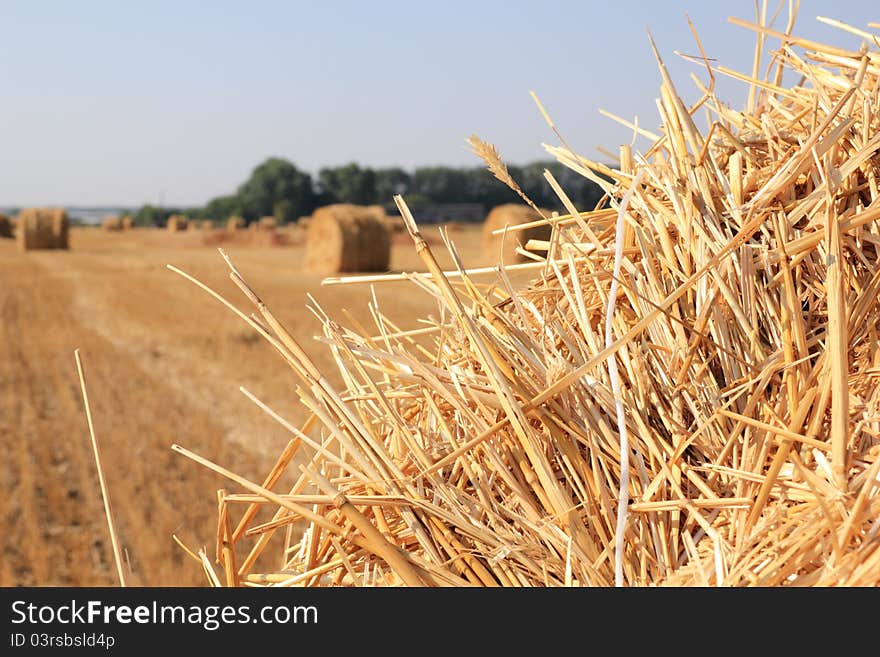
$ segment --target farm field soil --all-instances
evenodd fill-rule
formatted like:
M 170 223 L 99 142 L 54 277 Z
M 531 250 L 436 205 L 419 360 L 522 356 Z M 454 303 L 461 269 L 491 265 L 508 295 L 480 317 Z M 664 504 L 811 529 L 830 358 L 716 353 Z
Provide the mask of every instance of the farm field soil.
M 74 359 L 74 350 L 80 348 L 103 466 L 131 584 L 157 586 L 204 585 L 202 569 L 173 542 L 172 533 L 193 549 L 213 544 L 216 531 L 216 489 L 235 485 L 170 450 L 176 442 L 252 480 L 261 481 L 291 436 L 238 391 L 243 386 L 296 426 L 306 419 L 296 399 L 294 375 L 266 341 L 216 300 L 164 266 L 173 264 L 208 285 L 248 313 L 254 309 L 229 279 L 226 264 L 202 236 L 148 229 L 111 233 L 89 228 L 73 228 L 70 251 L 17 252 L 13 240 L 0 240 L 0 446 L 2 450 L 0 512 L 0 585 L 77 586 L 113 585 L 117 582 Z M 365 326 L 371 326 L 369 285 L 320 287 L 320 277 L 301 270 L 304 248 L 294 240 L 288 246 L 260 247 L 222 243 L 242 274 L 333 383 L 339 380 L 328 350 L 314 339 L 321 325 L 306 306 L 309 292 L 341 325 L 354 326 L 343 311 Z M 418 320 L 436 313 L 436 301 L 407 282 L 376 285 L 378 306 L 404 329 L 419 328 Z M 467 267 L 484 265 L 477 226 L 452 235 Z M 395 236 L 391 268 L 419 272 L 423 267 L 406 235 Z M 443 267 L 452 265 L 441 244 L 434 248 Z

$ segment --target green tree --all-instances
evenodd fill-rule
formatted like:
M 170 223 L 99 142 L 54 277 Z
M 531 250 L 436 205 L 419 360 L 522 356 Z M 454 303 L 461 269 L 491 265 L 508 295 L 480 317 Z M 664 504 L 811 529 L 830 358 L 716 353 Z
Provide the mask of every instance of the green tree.
M 286 217 L 296 217 L 309 214 L 315 208 L 316 196 L 309 173 L 301 171 L 289 161 L 279 158 L 269 158 L 254 169 L 249 179 L 238 188 L 237 196 L 241 204 L 242 215 L 250 222 L 264 216 L 274 215 L 278 203 L 288 201 L 283 207 Z
M 167 218 L 168 214 L 163 208 L 147 204 L 137 210 L 133 215 L 134 224 L 140 226 L 160 226 L 164 224 Z
M 324 168 L 319 171 L 318 182 L 322 192 L 335 202 L 368 205 L 377 203 L 376 182 L 376 176 L 375 171 L 369 168 L 362 168 L 354 162 L 342 166 L 330 168 Z
M 240 216 L 242 212 L 242 208 L 240 200 L 237 195 L 228 195 L 214 198 L 210 201 L 198 213 L 201 218 L 223 221 L 232 216 Z
M 298 217 L 294 212 L 293 204 L 287 199 L 283 199 L 274 203 L 272 216 L 273 215 L 278 223 L 281 224 L 297 221 Z
M 412 182 L 410 192 L 425 196 L 434 203 L 459 203 L 471 201 L 467 192 L 469 174 L 465 169 L 437 166 L 423 167 L 416 169 L 412 177 Z
M 400 194 L 405 196 L 409 201 L 408 194 L 411 186 L 412 178 L 411 174 L 399 167 L 394 167 L 375 170 L 375 188 L 376 202 L 382 204 L 392 204 L 394 194 Z

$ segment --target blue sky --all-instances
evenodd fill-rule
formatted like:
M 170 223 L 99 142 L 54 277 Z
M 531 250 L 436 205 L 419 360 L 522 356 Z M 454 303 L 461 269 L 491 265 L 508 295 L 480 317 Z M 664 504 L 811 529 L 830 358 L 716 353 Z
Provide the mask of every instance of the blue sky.
M 283 156 L 308 172 L 353 161 L 369 166 L 478 165 L 463 141 L 473 132 L 494 143 L 506 160 L 518 164 L 545 157 L 540 143 L 555 141 L 528 94 L 534 90 L 574 149 L 601 160 L 597 145 L 615 151 L 631 134 L 597 113 L 600 107 L 655 129 L 658 123 L 655 104 L 660 78 L 646 37 L 649 28 L 684 98 L 695 96 L 689 73 L 706 74 L 673 52 L 697 53 L 685 16 L 692 18 L 709 55 L 727 67 L 749 72 L 754 52 L 755 34 L 727 22 L 727 16 L 754 18 L 752 0 L 572 1 L 319 2 L 269 1 L 164 2 L 0 0 L 4 52 L 0 62 L 0 206 L 39 204 L 91 205 L 198 204 L 234 190 L 266 156 Z M 857 49 L 860 40 L 814 20 L 820 14 L 863 27 L 880 18 L 877 2 L 802 0 L 796 34 Z M 741 107 L 747 89 L 740 82 L 719 81 L 719 97 Z M 776 25 L 785 25 L 788 0 Z

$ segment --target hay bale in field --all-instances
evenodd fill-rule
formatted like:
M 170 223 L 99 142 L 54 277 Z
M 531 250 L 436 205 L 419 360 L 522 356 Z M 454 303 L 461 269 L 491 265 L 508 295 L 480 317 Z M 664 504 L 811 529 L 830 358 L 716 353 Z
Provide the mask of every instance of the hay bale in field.
M 133 229 L 135 225 L 133 217 L 129 215 L 125 215 L 121 218 L 122 230 L 129 230 Z
M 526 257 L 516 252 L 517 246 L 525 246 L 530 239 L 543 240 L 550 240 L 551 228 L 549 224 L 540 225 L 521 230 L 508 230 L 506 234 L 494 234 L 495 230 L 535 221 L 543 218 L 532 208 L 523 204 L 510 203 L 497 206 L 490 211 L 483 225 L 482 235 L 484 254 L 493 262 L 501 261 L 505 264 L 527 261 Z M 548 217 L 551 213 L 544 211 Z
M 386 211 L 382 205 L 375 204 L 375 205 L 362 206 L 366 209 L 365 210 L 377 219 L 381 221 L 385 220 L 387 217 Z
M 52 232 L 56 249 L 69 249 L 69 220 L 66 211 L 62 208 L 54 208 L 49 210 L 52 223 Z
M 188 221 L 186 217 L 182 215 L 171 215 L 168 219 L 166 227 L 169 232 L 179 232 L 187 230 L 188 226 Z
M 109 215 L 102 220 L 101 228 L 105 231 L 121 231 L 123 228 L 123 224 L 121 218 L 117 216 Z
M 406 228 L 401 216 L 397 215 L 384 215 L 382 218 L 382 223 L 391 234 L 395 235 L 406 234 Z
M 385 271 L 389 266 L 391 245 L 389 230 L 373 208 L 349 204 L 333 204 L 316 209 L 308 226 L 306 238 L 305 270 L 322 273 Z
M 269 231 L 274 231 L 278 226 L 278 222 L 274 216 L 265 216 L 260 218 L 256 224 L 256 229 L 260 230 Z
M 0 238 L 14 238 L 14 234 L 12 221 L 10 219 L 7 215 L 0 213 Z
M 18 249 L 22 251 L 28 251 L 38 249 L 69 249 L 69 225 L 66 210 L 58 208 L 26 208 L 21 211 L 17 221 L 18 227 L 16 233 Z
M 214 230 L 215 226 L 215 222 L 210 219 L 204 219 L 199 222 L 199 228 L 202 230 Z
M 232 216 L 227 219 L 226 224 L 226 230 L 230 232 L 234 232 L 241 229 L 245 228 L 246 224 L 245 220 L 239 216 Z

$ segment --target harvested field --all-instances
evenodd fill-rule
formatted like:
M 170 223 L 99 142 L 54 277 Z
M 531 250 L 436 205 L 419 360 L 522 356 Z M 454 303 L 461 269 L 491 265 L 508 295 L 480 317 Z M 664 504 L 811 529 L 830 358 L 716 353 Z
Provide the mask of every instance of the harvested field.
M 4 556 L 0 580 L 16 583 L 109 583 L 114 580 L 86 439 L 70 355 L 75 348 L 85 356 L 98 433 L 131 583 L 296 587 L 879 587 L 880 566 L 880 39 L 858 28 L 819 18 L 857 41 L 848 48 L 800 38 L 793 30 L 797 2 L 784 33 L 734 18 L 732 23 L 758 34 L 753 72 L 736 73 L 710 60 L 694 28 L 696 102 L 684 102 L 655 46 L 659 123 L 656 133 L 619 119 L 635 132 L 612 165 L 574 153 L 535 94 L 538 110 L 562 145 L 543 145 L 561 165 L 602 187 L 600 203 L 579 209 L 547 168 L 543 174 L 566 213 L 540 211 L 511 175 L 494 146 L 473 135 L 468 142 L 490 172 L 522 200 L 482 227 L 447 231 L 418 225 L 402 195 L 393 196 L 406 229 L 394 236 L 373 209 L 340 204 L 316 209 L 303 244 L 301 227 L 174 235 L 172 229 L 112 239 L 98 230 L 73 231 L 71 251 L 19 253 L 0 240 L 0 275 L 17 283 L 0 288 L 0 423 L 7 496 L 0 499 Z M 716 95 L 715 75 L 724 73 L 748 85 L 748 99 L 740 110 Z M 517 238 L 533 261 L 498 267 L 509 255 L 483 245 L 504 232 Z M 35 212 L 29 235 L 60 235 L 59 215 Z
M 113 585 L 116 578 L 72 350 L 81 349 L 96 432 L 120 538 L 132 570 L 131 583 L 138 585 L 202 585 L 203 575 L 172 540 L 173 532 L 190 545 L 201 543 L 216 524 L 216 490 L 227 483 L 170 451 L 171 443 L 181 442 L 212 456 L 237 471 L 259 479 L 288 439 L 287 433 L 237 390 L 240 384 L 299 426 L 305 419 L 301 409 L 288 401 L 287 365 L 258 336 L 203 293 L 164 268 L 170 262 L 232 296 L 237 291 L 223 273 L 217 249 L 159 229 L 146 228 L 120 234 L 73 227 L 69 252 L 17 252 L 13 241 L 0 241 L 0 280 L 15 280 L 17 285 L 0 286 L 0 440 L 4 455 L 0 476 L 6 494 L 0 500 L 0 585 Z M 225 246 L 273 304 L 277 312 L 332 376 L 331 362 L 311 337 L 320 333 L 320 322 L 300 309 L 310 291 L 337 312 L 350 307 L 355 317 L 367 322 L 368 288 L 320 288 L 320 277 L 301 270 L 303 246 L 255 247 L 230 244 Z M 427 295 L 399 299 L 391 288 L 378 294 L 392 312 L 418 317 L 434 312 L 436 305 Z M 409 248 L 394 252 L 391 266 L 413 270 L 420 267 Z

